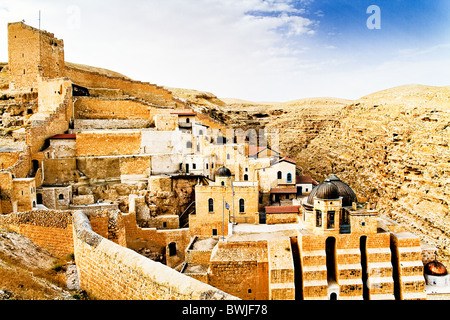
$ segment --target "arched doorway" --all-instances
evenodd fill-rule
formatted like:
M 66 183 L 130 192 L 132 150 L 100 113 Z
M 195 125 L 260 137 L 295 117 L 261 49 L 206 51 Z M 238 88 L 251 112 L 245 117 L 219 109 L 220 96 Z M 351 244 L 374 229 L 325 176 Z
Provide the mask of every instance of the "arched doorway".
M 330 300 L 337 300 L 339 295 L 340 288 L 337 282 L 337 268 L 336 245 L 336 239 L 333 237 L 328 237 L 325 242 L 326 262 L 327 277 L 328 289 L 328 296 Z
M 326 252 L 326 259 L 327 275 L 327 279 L 329 283 L 332 282 L 336 283 L 336 239 L 333 237 L 328 237 L 326 240 L 325 246 Z

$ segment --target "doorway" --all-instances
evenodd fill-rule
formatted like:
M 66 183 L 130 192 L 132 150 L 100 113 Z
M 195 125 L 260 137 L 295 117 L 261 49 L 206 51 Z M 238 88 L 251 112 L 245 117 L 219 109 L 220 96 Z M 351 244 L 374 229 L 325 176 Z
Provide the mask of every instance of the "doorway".
M 327 275 L 327 279 L 329 283 L 337 283 L 336 276 L 337 271 L 336 264 L 336 239 L 333 237 L 328 237 L 325 244 L 326 250 L 326 261 Z
M 367 270 L 367 257 L 366 250 L 367 240 L 367 236 L 363 235 L 365 236 L 361 236 L 360 241 L 361 261 L 362 285 L 363 283 L 363 299 L 365 300 L 369 300 L 369 292 L 367 284 L 367 277 L 368 279 Z

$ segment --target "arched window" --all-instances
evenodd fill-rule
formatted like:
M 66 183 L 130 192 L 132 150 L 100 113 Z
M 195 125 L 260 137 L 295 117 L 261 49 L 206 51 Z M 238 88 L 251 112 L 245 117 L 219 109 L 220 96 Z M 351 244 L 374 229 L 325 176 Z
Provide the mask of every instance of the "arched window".
M 245 213 L 245 201 L 244 199 L 240 199 L 239 202 L 239 212 L 241 213 Z
M 63 200 L 64 199 L 64 195 L 63 194 L 59 194 L 58 198 L 59 200 Z
M 191 141 L 189 141 L 186 143 L 186 147 L 188 148 L 192 148 L 192 144 Z
M 292 182 L 292 175 L 293 174 L 289 173 L 287 175 L 287 182 L 290 183 Z
M 277 179 L 282 179 L 282 172 L 280 171 L 278 171 L 277 175 Z
M 244 174 L 244 181 L 248 181 L 248 174 Z
M 208 200 L 208 211 L 210 212 L 214 212 L 214 202 L 212 198 L 211 198 L 209 199 Z
M 190 123 L 190 118 L 186 118 L 186 123 Z

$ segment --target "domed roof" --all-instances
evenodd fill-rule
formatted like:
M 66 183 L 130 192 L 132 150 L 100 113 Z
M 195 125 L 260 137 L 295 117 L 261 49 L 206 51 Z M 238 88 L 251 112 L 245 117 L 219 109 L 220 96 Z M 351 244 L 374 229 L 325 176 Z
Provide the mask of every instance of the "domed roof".
M 314 188 L 313 188 L 308 197 L 304 206 L 308 209 L 312 209 L 314 201 L 314 197 L 321 199 L 336 199 L 342 196 L 342 206 L 347 207 L 352 206 L 352 202 L 357 202 L 357 198 L 354 192 L 347 184 L 341 181 L 336 175 L 332 174 Z M 330 186 L 333 185 L 334 187 Z
M 221 167 L 216 171 L 215 176 L 218 177 L 231 177 L 231 175 L 232 175 L 230 170 L 224 166 Z
M 325 180 L 323 183 L 319 184 L 314 196 L 320 199 L 339 199 L 339 191 L 336 185 L 329 181 Z
M 447 270 L 445 266 L 441 263 L 435 260 L 430 262 L 425 265 L 424 270 L 425 274 L 432 275 L 445 275 L 447 274 Z

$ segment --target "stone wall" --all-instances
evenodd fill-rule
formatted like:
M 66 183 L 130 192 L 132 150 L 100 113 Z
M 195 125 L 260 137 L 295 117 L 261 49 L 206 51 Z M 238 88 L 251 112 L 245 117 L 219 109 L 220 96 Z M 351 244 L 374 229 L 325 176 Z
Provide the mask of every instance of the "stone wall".
M 208 274 L 208 283 L 215 287 L 223 290 L 245 300 L 265 300 L 269 298 L 269 289 L 268 276 L 269 270 L 267 252 L 267 241 L 241 241 L 229 242 L 219 241 L 217 245 L 212 252 Z
M 139 98 L 151 103 L 164 106 L 177 107 L 184 107 L 185 105 L 182 101 L 174 98 L 171 92 L 163 88 L 153 84 L 132 80 L 121 77 L 116 77 L 108 76 L 95 72 L 82 70 L 72 67 L 66 66 L 64 72 L 65 76 L 70 78 L 75 84 L 85 87 L 92 88 L 101 88 L 118 89 L 123 90 L 124 94 Z
M 78 210 L 74 215 L 74 224 L 73 233 L 77 266 L 81 287 L 94 297 L 100 299 L 166 300 L 175 299 L 179 300 L 236 299 L 232 296 L 206 284 L 182 274 L 160 263 L 151 260 L 129 249 L 120 246 L 102 237 L 94 232 L 86 215 Z
M 107 132 L 88 132 L 78 133 L 76 137 L 77 152 L 77 156 L 95 156 L 128 155 L 138 154 L 140 152 L 141 142 L 141 133 L 137 131 L 115 132 Z
M 71 211 L 34 210 L 29 212 L 14 213 L 0 216 L 0 226 L 8 228 L 27 237 L 38 245 L 46 249 L 53 255 L 60 257 L 67 255 L 73 252 L 72 225 Z
M 129 99 L 90 97 L 77 97 L 74 104 L 75 114 L 75 118 L 82 119 L 150 119 L 150 111 L 153 107 L 146 103 L 137 100 Z

